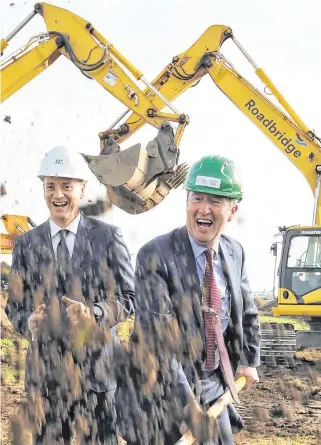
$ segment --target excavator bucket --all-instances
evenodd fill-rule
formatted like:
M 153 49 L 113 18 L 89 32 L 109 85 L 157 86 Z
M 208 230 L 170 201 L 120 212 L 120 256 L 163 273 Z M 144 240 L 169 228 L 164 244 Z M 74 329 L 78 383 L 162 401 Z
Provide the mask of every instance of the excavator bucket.
M 130 214 L 138 214 L 152 209 L 162 201 L 173 188 L 177 188 L 184 183 L 189 167 L 185 164 L 177 165 L 179 151 L 175 144 L 171 127 L 165 125 L 159 132 L 156 138 L 149 142 L 145 148 L 142 144 L 136 144 L 120 152 L 116 144 L 110 148 L 102 151 L 99 156 L 83 155 L 93 173 L 100 182 L 106 186 L 109 199 L 115 205 Z

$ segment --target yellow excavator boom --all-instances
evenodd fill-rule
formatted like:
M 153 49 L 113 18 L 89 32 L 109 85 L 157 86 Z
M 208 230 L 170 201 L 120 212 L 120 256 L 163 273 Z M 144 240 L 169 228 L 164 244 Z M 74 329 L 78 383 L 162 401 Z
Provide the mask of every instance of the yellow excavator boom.
M 4 100 L 53 63 L 61 54 L 68 58 L 85 76 L 95 80 L 107 91 L 121 101 L 128 109 L 107 130 L 100 133 L 101 151 L 98 156 L 84 156 L 95 175 L 107 188 L 111 201 L 129 213 L 138 213 L 151 209 L 165 198 L 171 189 L 183 184 L 187 169 L 186 165 L 178 166 L 179 152 L 178 145 L 188 121 L 186 114 L 179 113 L 171 102 L 189 88 L 196 85 L 204 75 L 209 74 L 217 86 L 264 133 L 303 174 L 316 194 L 314 219 L 317 224 L 321 223 L 320 206 L 320 141 L 298 116 L 262 69 L 257 66 L 237 40 L 228 26 L 220 25 L 211 26 L 188 50 L 176 56 L 150 84 L 141 72 L 86 20 L 69 11 L 44 3 L 37 3 L 32 14 L 1 43 L 2 51 L 10 40 L 37 14 L 43 16 L 48 32 L 38 35 L 38 46 L 29 49 L 36 42 L 34 37 L 17 53 L 2 62 L 3 81 L 1 87 L 1 100 Z M 282 107 L 278 108 L 239 74 L 221 52 L 221 47 L 227 39 L 232 39 L 253 66 L 257 75 L 271 91 Z M 122 152 L 118 145 L 147 123 L 160 130 L 157 137 L 145 146 L 137 144 Z M 135 80 L 140 80 L 147 86 L 143 91 L 138 87 Z M 174 134 L 171 121 L 178 125 Z M 162 111 L 167 106 L 171 112 Z M 123 122 L 130 110 L 130 116 Z
M 219 50 L 222 43 L 230 37 L 245 52 L 234 37 L 231 29 L 221 25 L 214 25 L 206 30 L 204 34 L 186 51 L 174 57 L 172 61 L 152 82 L 169 100 L 174 100 L 189 88 L 194 86 L 204 75 L 209 74 L 215 84 L 270 140 L 297 168 L 307 180 L 314 194 L 317 187 L 321 160 L 321 152 L 320 139 L 307 127 L 261 68 L 254 65 L 256 74 L 269 89 L 280 103 L 283 109 L 277 107 L 239 73 Z M 136 114 L 130 114 L 125 122 L 135 122 L 131 127 L 133 132 L 141 128 L 145 124 Z M 318 197 L 317 210 L 315 221 L 318 226 L 321 222 L 321 206 L 320 197 Z M 158 108 L 162 106 L 156 96 L 153 101 Z M 128 135 L 124 135 L 119 141 L 124 141 Z
M 187 165 L 178 166 L 179 154 L 178 145 L 188 121 L 188 116 L 179 113 L 173 105 L 145 79 L 142 72 L 132 65 L 120 51 L 96 30 L 91 23 L 67 10 L 45 3 L 37 3 L 32 13 L 5 39 L 1 39 L 1 51 L 6 49 L 11 39 L 37 14 L 43 16 L 47 29 L 47 33 L 42 33 L 30 39 L 27 44 L 1 61 L 1 101 L 6 100 L 47 68 L 62 55 L 68 58 L 87 78 L 95 80 L 107 91 L 123 103 L 129 110 L 133 110 L 142 119 L 159 130 L 157 136 L 145 146 L 138 144 L 121 152 L 117 140 L 120 135 L 131 133 L 130 125 L 123 125 L 119 128 L 100 133 L 100 158 L 83 155 L 99 181 L 106 185 L 112 202 L 129 213 L 140 213 L 152 208 L 164 199 L 172 188 L 177 187 L 183 183 L 187 172 Z M 155 108 L 146 93 L 136 84 L 135 79 L 142 82 L 161 99 L 162 107 L 168 106 L 171 111 L 164 113 Z

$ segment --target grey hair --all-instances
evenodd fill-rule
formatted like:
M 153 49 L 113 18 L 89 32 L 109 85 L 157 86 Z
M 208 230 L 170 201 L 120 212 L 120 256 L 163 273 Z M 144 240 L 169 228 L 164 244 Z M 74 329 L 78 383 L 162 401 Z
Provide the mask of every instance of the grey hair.
M 223 197 L 221 198 L 223 198 L 227 201 L 230 208 L 231 209 L 237 205 L 239 201 L 235 198 L 230 198 L 221 196 Z M 191 191 L 189 190 L 187 190 L 186 201 L 188 201 L 189 195 Z
M 237 205 L 239 201 L 235 198 L 230 198 L 229 200 L 229 204 L 230 208 L 232 208 L 236 206 Z

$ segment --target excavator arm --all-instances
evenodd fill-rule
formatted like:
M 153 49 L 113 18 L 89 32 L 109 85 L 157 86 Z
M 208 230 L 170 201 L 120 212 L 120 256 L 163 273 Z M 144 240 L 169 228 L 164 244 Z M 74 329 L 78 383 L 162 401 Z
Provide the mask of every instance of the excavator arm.
M 204 75 L 209 74 L 218 88 L 265 134 L 302 173 L 308 181 L 315 195 L 314 223 L 321 224 L 320 179 L 321 164 L 320 141 L 300 119 L 262 69 L 257 66 L 235 38 L 231 29 L 222 25 L 213 25 L 186 51 L 176 56 L 150 84 L 135 67 L 87 21 L 68 11 L 45 3 L 38 3 L 30 16 L 1 43 L 1 49 L 5 48 L 13 36 L 36 14 L 42 15 L 49 33 L 39 35 L 39 45 L 25 53 L 31 41 L 17 53 L 2 62 L 1 101 L 8 97 L 53 63 L 61 54 L 68 58 L 85 76 L 95 80 L 128 108 L 106 131 L 100 133 L 101 151 L 99 156 L 84 156 L 96 177 L 106 185 L 111 202 L 130 213 L 140 213 L 152 208 L 164 199 L 171 189 L 182 184 L 187 172 L 187 165 L 178 166 L 179 151 L 178 145 L 189 118 L 184 114 L 179 114 L 171 102 L 181 94 L 198 83 Z M 257 75 L 270 90 L 283 108 L 278 108 L 239 74 L 221 52 L 221 46 L 228 39 L 232 39 L 253 66 Z M 144 147 L 140 143 L 120 152 L 119 144 L 147 123 L 159 129 L 158 136 Z M 138 87 L 132 77 L 143 82 L 146 86 L 144 91 Z M 170 121 L 178 124 L 175 136 Z M 166 107 L 170 107 L 171 113 L 161 111 Z M 119 125 L 130 111 L 128 119 Z
M 133 110 L 142 120 L 158 129 L 158 134 L 145 148 L 140 143 L 121 152 L 117 140 L 120 135 L 131 134 L 130 125 L 124 125 L 112 131 L 100 132 L 101 150 L 100 158 L 83 155 L 99 180 L 107 186 L 112 202 L 130 213 L 139 213 L 150 209 L 159 203 L 173 187 L 177 187 L 184 181 L 187 171 L 186 165 L 178 166 L 179 151 L 178 144 L 189 118 L 185 115 L 178 113 L 174 106 L 144 78 L 143 73 L 136 68 L 86 20 L 66 10 L 44 3 L 37 3 L 32 13 L 5 39 L 1 39 L 1 52 L 7 47 L 11 39 L 37 14 L 43 17 L 48 31 L 30 39 L 27 44 L 1 62 L 1 101 L 5 100 L 50 66 L 62 55 L 68 58 L 87 78 L 95 80 L 107 91 L 123 103 L 129 110 Z M 164 113 L 158 110 L 149 100 L 148 93 L 144 93 L 137 85 L 133 79 L 139 80 L 161 99 L 162 107 L 168 106 L 172 111 Z M 177 124 L 175 134 L 170 121 Z
M 321 149 L 320 140 L 302 121 L 275 86 L 262 69 L 257 66 L 235 38 L 230 28 L 220 25 L 214 25 L 206 30 L 204 34 L 186 51 L 174 57 L 171 63 L 151 82 L 171 101 L 175 99 L 189 88 L 195 86 L 204 75 L 208 74 L 220 90 L 246 115 L 297 168 L 307 180 L 315 196 L 314 221 L 317 225 L 321 224 L 321 197 L 319 192 L 321 167 Z M 231 63 L 226 59 L 220 50 L 221 45 L 228 39 L 232 39 L 253 66 L 257 75 L 279 102 L 283 109 L 277 107 L 239 73 L 235 69 Z M 132 133 L 142 127 L 145 123 L 135 114 L 130 114 L 125 123 L 134 122 L 131 126 Z M 161 108 L 161 103 L 155 95 L 151 100 L 157 108 Z M 127 134 L 120 138 L 120 142 L 125 141 Z

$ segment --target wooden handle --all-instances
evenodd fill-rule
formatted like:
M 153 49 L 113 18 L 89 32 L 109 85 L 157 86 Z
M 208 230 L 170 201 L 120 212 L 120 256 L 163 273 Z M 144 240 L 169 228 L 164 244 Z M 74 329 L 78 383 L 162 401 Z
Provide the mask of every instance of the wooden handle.
M 233 401 L 232 395 L 228 389 L 209 409 L 207 412 L 208 416 L 214 419 L 218 417 L 222 412 L 227 405 Z M 191 445 L 196 444 L 196 440 L 190 431 L 187 431 L 175 445 Z M 239 393 L 244 387 L 248 379 L 244 376 L 240 376 L 235 382 L 236 388 Z

